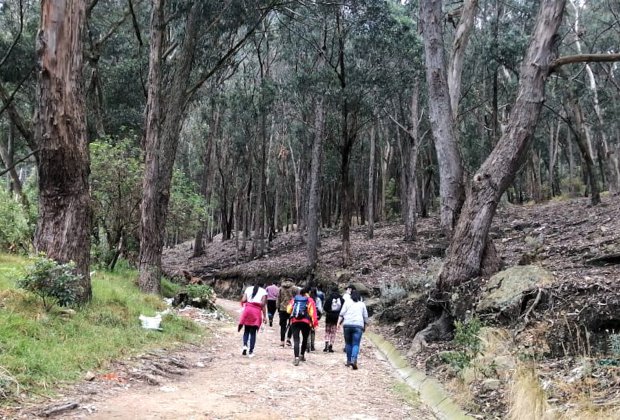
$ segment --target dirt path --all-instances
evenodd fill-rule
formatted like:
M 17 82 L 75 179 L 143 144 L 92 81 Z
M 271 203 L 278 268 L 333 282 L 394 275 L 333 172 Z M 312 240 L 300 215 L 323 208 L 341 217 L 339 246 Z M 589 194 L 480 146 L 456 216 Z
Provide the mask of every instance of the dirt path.
M 233 316 L 233 322 L 219 322 L 214 331 L 213 339 L 205 353 L 197 353 L 204 360 L 209 360 L 205 367 L 196 369 L 176 380 L 169 380 L 157 386 L 136 386 L 118 391 L 96 393 L 84 407 L 89 409 L 58 416 L 65 419 L 240 419 L 320 418 L 373 419 L 434 419 L 433 415 L 425 408 L 411 399 L 401 390 L 405 387 L 391 372 L 389 365 L 378 356 L 368 340 L 363 339 L 358 371 L 344 367 L 345 358 L 343 352 L 325 353 L 319 350 L 306 356 L 307 362 L 293 367 L 293 349 L 279 347 L 279 333 L 275 324 L 273 328 L 267 327 L 258 335 L 254 358 L 241 356 L 241 333 L 237 332 L 235 323 L 240 309 L 237 302 L 219 301 L 221 305 Z M 317 335 L 317 343 L 323 343 L 323 323 Z M 343 342 L 340 334 L 336 347 L 342 350 Z

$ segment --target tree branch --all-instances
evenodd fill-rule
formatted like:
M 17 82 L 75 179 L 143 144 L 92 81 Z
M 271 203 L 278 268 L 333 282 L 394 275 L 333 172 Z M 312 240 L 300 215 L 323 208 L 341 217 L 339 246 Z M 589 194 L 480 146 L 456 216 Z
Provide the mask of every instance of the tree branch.
M 31 150 L 37 149 L 36 144 L 34 138 L 34 134 L 31 128 L 19 113 L 14 105 L 10 99 L 8 94 L 3 85 L 0 82 L 0 101 L 5 104 L 4 109 L 8 109 L 9 116 L 11 120 L 18 130 L 22 135 L 26 141 Z M 28 77 L 30 73 L 29 71 Z
M 140 47 L 144 46 L 143 45 L 143 42 L 141 38 L 141 35 L 139 25 L 135 13 L 133 5 L 132 0 L 128 0 L 128 4 L 130 13 L 132 17 L 132 24 Z
M 20 8 L 20 22 L 18 34 L 0 62 L 0 67 L 3 65 L 10 55 L 20 38 L 23 30 L 23 19 L 24 15 L 23 10 L 23 0 L 20 0 L 19 4 Z
M 613 62 L 620 61 L 620 54 L 581 54 L 575 55 L 561 57 L 557 59 L 552 62 L 549 68 L 549 72 L 551 73 L 555 71 L 560 67 L 564 65 L 571 64 L 589 62 Z
M 0 171 L 0 176 L 2 176 L 10 171 L 14 168 L 20 163 L 26 160 L 33 155 L 39 152 L 39 149 L 33 151 L 24 157 L 16 161 L 11 165 L 5 169 L 1 172 Z
M 195 85 L 188 90 L 186 94 L 187 98 L 192 97 L 195 92 L 231 57 L 243 46 L 246 41 L 256 30 L 271 9 L 267 9 L 261 13 L 261 15 L 257 21 L 236 44 L 233 45 L 223 57 L 221 57 L 211 70 L 201 76 Z

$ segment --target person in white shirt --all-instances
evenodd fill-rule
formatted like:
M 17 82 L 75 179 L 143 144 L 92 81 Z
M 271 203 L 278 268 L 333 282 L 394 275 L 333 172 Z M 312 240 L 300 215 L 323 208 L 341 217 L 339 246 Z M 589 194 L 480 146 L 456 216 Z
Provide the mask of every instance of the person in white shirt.
M 353 370 L 358 370 L 357 361 L 361 339 L 368 323 L 368 314 L 366 306 L 361 300 L 359 292 L 353 290 L 349 301 L 344 303 L 339 316 L 339 326 L 343 326 L 345 342 L 345 349 L 347 356 L 346 367 L 352 366 Z
M 266 323 L 267 319 L 266 306 L 267 294 L 266 290 L 258 285 L 249 286 L 245 291 L 242 297 L 241 302 L 244 308 L 241 314 L 238 327 L 239 332 L 244 327 L 242 355 L 254 356 L 254 351 L 257 333 L 262 323 Z

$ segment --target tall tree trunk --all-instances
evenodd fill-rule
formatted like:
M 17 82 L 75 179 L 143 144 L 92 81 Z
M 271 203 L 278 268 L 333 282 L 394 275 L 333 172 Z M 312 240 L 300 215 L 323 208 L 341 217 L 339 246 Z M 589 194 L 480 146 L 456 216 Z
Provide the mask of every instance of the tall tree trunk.
M 254 226 L 254 232 L 253 243 L 256 257 L 261 257 L 264 252 L 265 222 L 264 224 L 265 210 L 265 201 L 266 179 L 265 169 L 266 159 L 266 142 L 267 138 L 266 117 L 264 113 L 261 117 L 260 140 L 261 138 L 259 165 L 259 173 L 256 204 L 256 218 Z
M 588 179 L 588 183 L 591 196 L 591 201 L 592 205 L 596 205 L 600 203 L 600 190 L 598 184 L 592 152 L 591 143 L 589 140 L 589 134 L 585 125 L 582 108 L 576 95 L 571 89 L 568 89 L 567 112 L 570 116 L 571 123 L 570 125 L 584 162 L 586 175 Z
M 407 176 L 407 196 L 408 204 L 405 222 L 405 236 L 404 240 L 408 242 L 412 242 L 416 240 L 417 234 L 416 226 L 417 198 L 416 177 L 418 156 L 420 143 L 419 134 L 419 113 L 418 109 L 419 97 L 419 89 L 417 81 L 413 88 L 410 111 L 410 128 L 407 133 L 409 141 L 408 152 L 408 159 L 406 168 Z
M 0 141 L 0 159 L 8 170 L 10 178 L 10 190 L 19 196 L 22 205 L 27 212 L 30 207 L 30 204 L 28 199 L 22 188 L 22 184 L 14 164 L 13 161 L 13 151 L 14 127 L 12 123 L 8 123 L 10 124 L 9 130 L 8 143 L 6 146 Z
M 350 246 L 350 228 L 352 215 L 350 178 L 349 176 L 350 158 L 352 143 L 345 139 L 346 144 L 341 149 L 341 160 L 340 169 L 341 189 L 340 193 L 341 201 L 341 211 L 342 217 L 341 224 L 342 246 L 342 267 L 348 267 L 352 262 L 352 258 Z
M 159 198 L 162 194 L 159 178 L 160 174 L 161 132 L 160 120 L 162 112 L 162 62 L 164 31 L 164 0 L 154 0 L 152 6 L 150 29 L 149 71 L 147 87 L 146 128 L 144 144 L 145 152 L 145 164 L 143 182 L 143 194 L 141 206 L 140 246 L 139 267 L 139 285 L 142 292 L 159 293 L 160 289 L 161 263 L 161 255 L 164 240 L 163 209 L 159 202 Z M 168 197 L 165 197 L 167 205 Z
M 39 179 L 39 215 L 34 244 L 37 252 L 45 252 L 48 257 L 61 262 L 75 261 L 77 273 L 82 276 L 81 289 L 78 294 L 78 301 L 82 303 L 89 301 L 92 295 L 89 272 L 90 254 L 91 207 L 88 178 L 89 172 L 89 159 L 86 129 L 84 88 L 82 80 L 83 60 L 83 35 L 86 4 L 84 0 L 70 0 L 62 1 L 42 0 L 40 27 L 37 39 L 38 76 L 35 142 L 40 150 L 38 163 Z
M 494 214 L 501 196 L 512 181 L 530 145 L 540 112 L 544 101 L 545 83 L 549 73 L 551 61 L 554 57 L 554 40 L 562 18 L 565 0 L 542 0 L 537 17 L 535 28 L 531 37 L 529 46 L 521 66 L 519 88 L 510 116 L 508 126 L 495 147 L 473 178 L 470 191 L 458 221 L 437 286 L 438 290 L 448 301 L 454 315 L 462 315 L 471 302 L 464 298 L 460 303 L 450 302 L 451 290 L 480 274 L 484 258 L 489 255 L 488 234 Z
M 417 163 L 419 152 L 420 143 L 419 134 L 419 86 L 416 81 L 412 88 L 409 121 L 406 127 L 392 118 L 396 125 L 406 133 L 408 142 L 406 147 L 401 147 L 402 153 L 407 153 L 403 158 L 403 171 L 405 180 L 404 185 L 406 201 L 406 205 L 402 210 L 404 214 L 405 234 L 403 239 L 407 242 L 412 242 L 416 240 L 416 215 L 418 208 L 419 197 L 416 179 L 417 175 Z
M 461 88 L 461 80 L 464 62 L 465 52 L 473 25 L 478 3 L 478 0 L 464 0 L 461 11 L 461 14 L 454 38 L 450 55 L 450 63 L 448 73 L 448 87 L 452 112 L 452 116 L 456 119 L 458 115 L 458 106 L 460 98 Z M 441 0 L 439 5 L 441 9 Z
M 323 142 L 325 134 L 325 112 L 323 100 L 321 96 L 317 101 L 315 107 L 314 134 L 312 149 L 310 177 L 309 210 L 308 208 L 308 234 L 307 243 L 308 263 L 313 271 L 316 267 L 318 260 L 319 232 L 320 203 L 321 191 L 320 184 Z
M 201 192 L 207 204 L 210 200 L 211 188 L 211 181 L 210 177 L 211 171 L 211 157 L 213 150 L 213 143 L 219 129 L 219 112 L 215 105 L 214 101 L 212 101 L 212 117 L 207 136 L 205 148 L 202 158 L 202 167 L 200 173 L 200 184 Z M 193 257 L 197 257 L 204 254 L 204 236 L 207 226 L 206 221 L 196 233 L 194 243 Z
M 374 203 L 375 199 L 374 194 L 374 188 L 375 182 L 374 178 L 375 166 L 375 152 L 376 154 L 375 146 L 376 142 L 375 135 L 375 128 L 371 126 L 370 137 L 369 167 L 368 170 L 368 198 L 367 202 L 368 222 L 368 228 L 367 235 L 368 239 L 372 239 L 374 236 Z
M 387 191 L 389 180 L 389 174 L 388 170 L 392 155 L 392 146 L 389 141 L 386 141 L 382 150 L 381 151 L 380 167 L 381 169 L 381 211 L 380 215 L 382 221 L 385 221 L 387 217 L 387 210 L 386 199 Z
M 450 237 L 464 200 L 463 173 L 463 167 L 457 143 L 457 136 L 454 125 L 454 117 L 451 106 L 446 73 L 442 33 L 443 17 L 441 0 L 422 0 L 420 4 L 420 11 L 421 23 L 423 27 L 427 82 L 429 95 L 429 115 L 436 148 L 439 169 L 440 183 L 440 221 L 441 227 L 445 234 Z
M 336 17 L 336 21 L 338 37 L 338 62 L 340 87 L 342 96 L 341 117 L 341 138 L 340 151 L 341 155 L 340 172 L 341 189 L 340 196 L 340 206 L 342 218 L 341 225 L 342 249 L 342 266 L 347 267 L 352 263 L 352 259 L 350 243 L 350 227 L 352 215 L 351 191 L 349 173 L 350 161 L 352 149 L 357 137 L 357 113 L 351 111 L 351 105 L 346 91 L 347 85 L 347 74 L 345 64 L 345 31 L 343 27 L 342 18 L 341 14 L 345 13 L 344 6 L 337 11 Z
M 148 94 L 146 115 L 145 158 L 145 170 L 143 182 L 143 197 L 141 209 L 141 236 L 139 270 L 139 284 L 141 291 L 149 293 L 160 293 L 161 262 L 173 167 L 177 149 L 181 125 L 188 102 L 188 92 L 198 28 L 198 12 L 199 2 L 193 3 L 186 19 L 184 38 L 177 54 L 172 81 L 162 93 L 162 76 L 163 32 L 165 24 L 163 0 L 154 0 L 151 21 L 151 44 L 149 58 Z M 161 101 L 164 94 L 167 101 Z

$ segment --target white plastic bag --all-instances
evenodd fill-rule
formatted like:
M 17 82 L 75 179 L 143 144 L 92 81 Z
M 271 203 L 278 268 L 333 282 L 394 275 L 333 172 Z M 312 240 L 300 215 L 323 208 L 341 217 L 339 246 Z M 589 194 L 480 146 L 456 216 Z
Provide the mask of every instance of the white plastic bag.
M 147 329 L 162 330 L 161 326 L 160 328 L 161 322 L 161 314 L 157 314 L 156 316 L 152 317 L 148 317 L 141 314 L 139 317 L 140 322 L 141 320 L 142 328 Z

